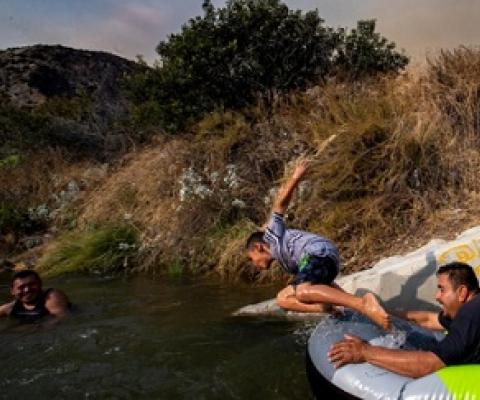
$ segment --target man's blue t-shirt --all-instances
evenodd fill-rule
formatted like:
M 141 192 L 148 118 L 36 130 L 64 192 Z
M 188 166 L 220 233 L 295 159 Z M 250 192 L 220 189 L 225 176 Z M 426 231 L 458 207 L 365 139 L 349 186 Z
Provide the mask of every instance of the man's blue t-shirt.
M 445 365 L 473 364 L 480 363 L 480 295 L 476 295 L 475 297 L 463 305 L 453 319 L 448 318 L 441 312 L 438 317 L 440 324 L 448 330 L 448 335 L 431 351 L 435 354 L 443 361 Z
M 287 229 L 284 222 L 283 215 L 277 213 L 273 213 L 265 232 L 264 239 L 269 246 L 273 258 L 277 260 L 288 273 L 297 274 L 300 260 L 305 256 L 328 257 L 333 260 L 337 268 L 337 274 L 339 269 L 339 255 L 336 246 L 329 240 L 321 236 L 300 230 L 291 229 Z

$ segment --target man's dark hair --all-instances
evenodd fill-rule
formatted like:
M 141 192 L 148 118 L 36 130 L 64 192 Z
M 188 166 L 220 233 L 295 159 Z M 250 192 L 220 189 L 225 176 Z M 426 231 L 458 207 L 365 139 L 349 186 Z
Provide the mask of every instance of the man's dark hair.
M 246 242 L 246 251 L 250 251 L 254 249 L 255 244 L 260 243 L 266 243 L 264 239 L 264 232 L 260 231 L 259 231 L 252 233 L 249 237 Z
M 22 270 L 13 274 L 11 282 L 12 287 L 14 282 L 14 281 L 18 279 L 22 279 L 30 276 L 34 276 L 40 283 L 41 281 L 41 279 L 38 273 L 32 270 Z
M 468 290 L 476 293 L 480 292 L 479 283 L 478 279 L 473 269 L 470 265 L 464 263 L 458 262 L 452 262 L 445 265 L 439 267 L 437 272 L 437 276 L 441 274 L 448 274 L 449 279 L 455 290 L 461 285 L 466 286 Z

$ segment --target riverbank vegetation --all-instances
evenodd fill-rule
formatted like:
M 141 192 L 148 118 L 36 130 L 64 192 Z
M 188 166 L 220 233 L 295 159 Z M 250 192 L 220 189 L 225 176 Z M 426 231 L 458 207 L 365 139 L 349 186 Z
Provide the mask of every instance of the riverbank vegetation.
M 170 272 L 174 273 L 215 273 L 227 279 L 271 280 L 280 276 L 277 269 L 258 275 L 251 270 L 243 254 L 244 240 L 267 219 L 275 191 L 297 159 L 306 156 L 312 160 L 310 173 L 297 192 L 286 217 L 289 225 L 328 236 L 340 246 L 344 273 L 360 270 L 383 257 L 418 247 L 434 236 L 447 238 L 478 223 L 480 144 L 480 49 L 461 47 L 432 57 L 425 65 L 401 71 L 400 67 L 368 74 L 326 74 L 318 81 L 282 89 L 268 90 L 268 96 L 259 95 L 238 107 L 229 107 L 222 101 L 198 112 L 181 99 L 175 102 L 182 112 L 173 114 L 157 107 L 174 106 L 158 101 L 159 91 L 146 92 L 143 104 L 137 91 L 134 99 L 131 126 L 149 132 L 150 142 L 106 167 L 95 161 L 68 162 L 58 152 L 47 155 L 34 167 L 27 163 L 0 166 L 0 177 L 9 190 L 11 203 L 23 192 L 25 209 L 49 198 L 55 213 L 46 215 L 53 240 L 41 250 L 44 255 L 38 266 L 44 271 L 54 273 L 78 270 Z M 196 29 L 220 27 L 220 15 L 214 14 L 212 24 L 197 18 L 184 28 L 183 33 L 197 44 Z M 392 44 L 373 33 L 371 24 L 364 35 L 357 32 L 345 33 L 345 46 L 370 33 L 383 50 L 393 50 Z M 59 203 L 49 197 L 68 186 L 72 180 L 82 183 Z M 159 74 L 154 70 L 135 78 L 136 90 Z M 169 75 L 173 83 L 183 79 L 187 62 L 180 58 L 178 76 Z M 333 134 L 337 136 L 324 153 L 317 153 L 323 142 Z M 354 65 L 363 65 L 352 56 L 345 71 L 353 71 Z M 165 114 L 182 120 L 181 131 L 177 122 L 165 122 Z M 181 46 L 181 35 L 172 37 L 170 45 Z M 196 92 L 186 100 L 201 102 L 202 96 Z M 13 176 L 23 176 L 25 184 L 16 184 Z M 151 111 L 154 118 L 143 121 L 141 116 Z M 128 227 L 123 236 L 113 227 Z M 207 1 L 205 13 L 213 13 Z M 184 88 L 177 93 L 184 97 Z
M 187 136 L 171 139 L 138 153 L 94 191 L 79 218 L 83 221 L 121 219 L 127 213 L 143 233 L 140 260 L 143 269 L 168 268 L 169 263 L 181 263 L 187 270 L 216 271 L 225 276 L 248 276 L 250 271 L 242 254 L 245 237 L 268 217 L 273 192 L 298 157 L 306 155 L 314 159 L 309 177 L 301 186 L 287 217 L 289 225 L 319 233 L 331 238 L 340 246 L 345 272 L 365 268 L 373 261 L 392 252 L 410 249 L 430 239 L 432 235 L 448 237 L 471 225 L 479 214 L 475 205 L 480 187 L 477 175 L 479 162 L 480 51 L 461 48 L 450 52 L 444 52 L 423 68 L 394 77 L 375 78 L 349 84 L 331 82 L 307 91 L 277 97 L 268 111 L 262 103 L 239 112 L 219 112 L 211 114 L 193 127 Z M 316 155 L 317 149 L 332 133 L 338 136 L 324 154 Z

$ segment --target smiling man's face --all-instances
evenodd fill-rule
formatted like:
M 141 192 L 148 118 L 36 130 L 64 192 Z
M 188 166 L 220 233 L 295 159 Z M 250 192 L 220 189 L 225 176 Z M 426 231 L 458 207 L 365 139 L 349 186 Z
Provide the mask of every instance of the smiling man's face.
M 462 306 L 461 296 L 460 292 L 465 286 L 461 285 L 457 288 L 455 288 L 450 279 L 448 274 L 444 273 L 439 275 L 438 276 L 436 299 L 441 305 L 445 315 L 453 319 L 461 306 Z
M 15 299 L 27 304 L 34 303 L 40 294 L 42 290 L 42 283 L 35 275 L 31 275 L 23 278 L 18 278 L 13 281 L 11 289 L 11 293 L 15 298 Z

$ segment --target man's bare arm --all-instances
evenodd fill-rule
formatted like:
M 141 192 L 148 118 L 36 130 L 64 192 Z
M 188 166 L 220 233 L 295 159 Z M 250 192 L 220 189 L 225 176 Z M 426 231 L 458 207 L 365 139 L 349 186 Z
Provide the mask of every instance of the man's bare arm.
M 393 312 L 392 314 L 412 322 L 424 328 L 432 330 L 437 330 L 441 331 L 445 329 L 440 323 L 438 319 L 438 313 L 434 312 L 424 311 L 401 311 Z
M 389 349 L 377 346 L 370 345 L 356 336 L 345 335 L 345 339 L 333 345 L 328 354 L 330 360 L 337 368 L 350 363 L 358 363 L 367 362 L 398 374 L 414 378 L 418 378 L 427 375 L 445 367 L 443 361 L 437 357 L 434 353 L 426 351 L 409 351 L 397 349 Z
M 365 351 L 365 361 L 396 373 L 414 378 L 418 378 L 432 373 L 446 366 L 434 353 L 426 351 L 409 351 L 397 349 L 390 349 L 368 345 Z
M 272 208 L 272 211 L 276 213 L 283 214 L 286 210 L 288 206 L 292 196 L 293 192 L 300 182 L 304 176 L 307 170 L 307 164 L 306 160 L 301 160 L 296 166 L 294 171 L 292 175 L 285 184 L 280 187 Z
M 7 303 L 1 306 L 0 307 L 0 317 L 7 316 L 9 316 L 15 302 L 13 301 L 14 302 Z
M 69 301 L 66 295 L 62 291 L 55 289 L 49 292 L 45 302 L 45 306 L 48 311 L 50 315 L 61 318 L 68 316 L 70 314 L 69 307 Z

